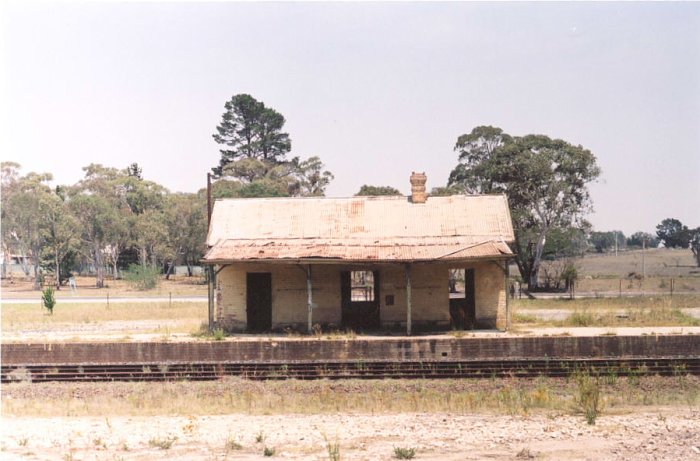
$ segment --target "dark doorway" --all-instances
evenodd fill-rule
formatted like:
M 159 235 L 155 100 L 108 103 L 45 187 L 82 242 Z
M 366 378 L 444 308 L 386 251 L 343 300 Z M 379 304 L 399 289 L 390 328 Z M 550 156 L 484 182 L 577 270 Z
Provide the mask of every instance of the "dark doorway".
M 358 331 L 380 329 L 380 306 L 379 271 L 342 271 L 341 276 L 341 301 L 342 323 L 343 327 Z
M 247 323 L 248 330 L 252 332 L 260 332 L 270 330 L 272 325 L 272 294 L 271 273 L 247 273 L 247 296 L 246 301 Z
M 474 269 L 450 269 L 450 280 L 449 284 L 450 290 L 450 301 L 449 305 L 451 320 L 451 327 L 458 330 L 473 329 L 475 324 L 475 274 Z

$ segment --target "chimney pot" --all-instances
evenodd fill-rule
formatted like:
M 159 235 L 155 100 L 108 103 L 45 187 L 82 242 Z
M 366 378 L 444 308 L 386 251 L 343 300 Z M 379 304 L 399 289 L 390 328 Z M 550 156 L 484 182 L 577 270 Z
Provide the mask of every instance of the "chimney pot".
M 412 203 L 425 203 L 427 199 L 426 186 L 427 177 L 424 172 L 420 173 L 413 172 L 410 178 L 411 188 L 411 199 Z

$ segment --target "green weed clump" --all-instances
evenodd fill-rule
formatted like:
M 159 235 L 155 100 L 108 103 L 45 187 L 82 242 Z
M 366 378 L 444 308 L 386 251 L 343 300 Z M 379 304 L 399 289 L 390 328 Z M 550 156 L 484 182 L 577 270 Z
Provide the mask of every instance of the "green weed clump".
M 43 290 L 42 295 L 42 303 L 47 310 L 50 316 L 53 314 L 53 310 L 56 304 L 55 292 L 53 288 L 50 286 Z
M 394 457 L 397 459 L 413 459 L 415 456 L 416 452 L 415 448 L 395 447 L 394 448 Z
M 577 410 L 583 413 L 589 425 L 594 425 L 596 420 L 602 409 L 602 402 L 599 378 L 591 376 L 588 372 L 577 372 L 574 376 L 577 385 L 575 399 Z
M 265 448 L 264 446 L 263 455 L 266 457 L 270 457 L 274 456 L 276 452 L 275 448 L 266 446 Z
M 166 450 L 171 448 L 173 444 L 177 439 L 177 437 L 168 437 L 164 438 L 154 438 L 150 439 L 148 443 L 150 447 Z

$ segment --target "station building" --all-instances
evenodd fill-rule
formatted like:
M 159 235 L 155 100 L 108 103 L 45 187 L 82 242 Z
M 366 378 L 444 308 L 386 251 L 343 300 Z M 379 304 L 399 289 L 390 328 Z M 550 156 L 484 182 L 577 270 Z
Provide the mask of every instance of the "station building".
M 514 256 L 508 245 L 515 239 L 507 200 L 504 195 L 457 195 L 441 197 L 428 196 L 425 191 L 426 175 L 415 172 L 411 177 L 412 196 L 220 199 L 213 204 L 207 241 L 208 249 L 203 261 L 209 269 L 209 327 L 220 327 L 230 331 L 260 332 L 290 329 L 311 332 L 317 326 L 365 332 L 398 330 L 407 332 L 478 328 L 506 330 L 508 315 L 507 283 L 508 261 Z

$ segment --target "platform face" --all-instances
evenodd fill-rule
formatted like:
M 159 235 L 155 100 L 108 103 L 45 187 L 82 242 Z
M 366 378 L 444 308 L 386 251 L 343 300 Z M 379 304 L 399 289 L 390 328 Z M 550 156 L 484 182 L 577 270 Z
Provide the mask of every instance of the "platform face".
M 1 353 L 3 365 L 57 364 L 174 363 L 239 362 L 243 363 L 288 362 L 411 361 L 451 361 L 562 358 L 693 357 L 700 355 L 700 335 L 669 335 L 663 336 L 645 335 L 641 336 L 538 337 L 466 338 L 433 337 L 429 338 L 333 339 L 269 339 L 240 341 L 182 342 L 56 343 L 33 344 L 27 343 L 3 344 Z

